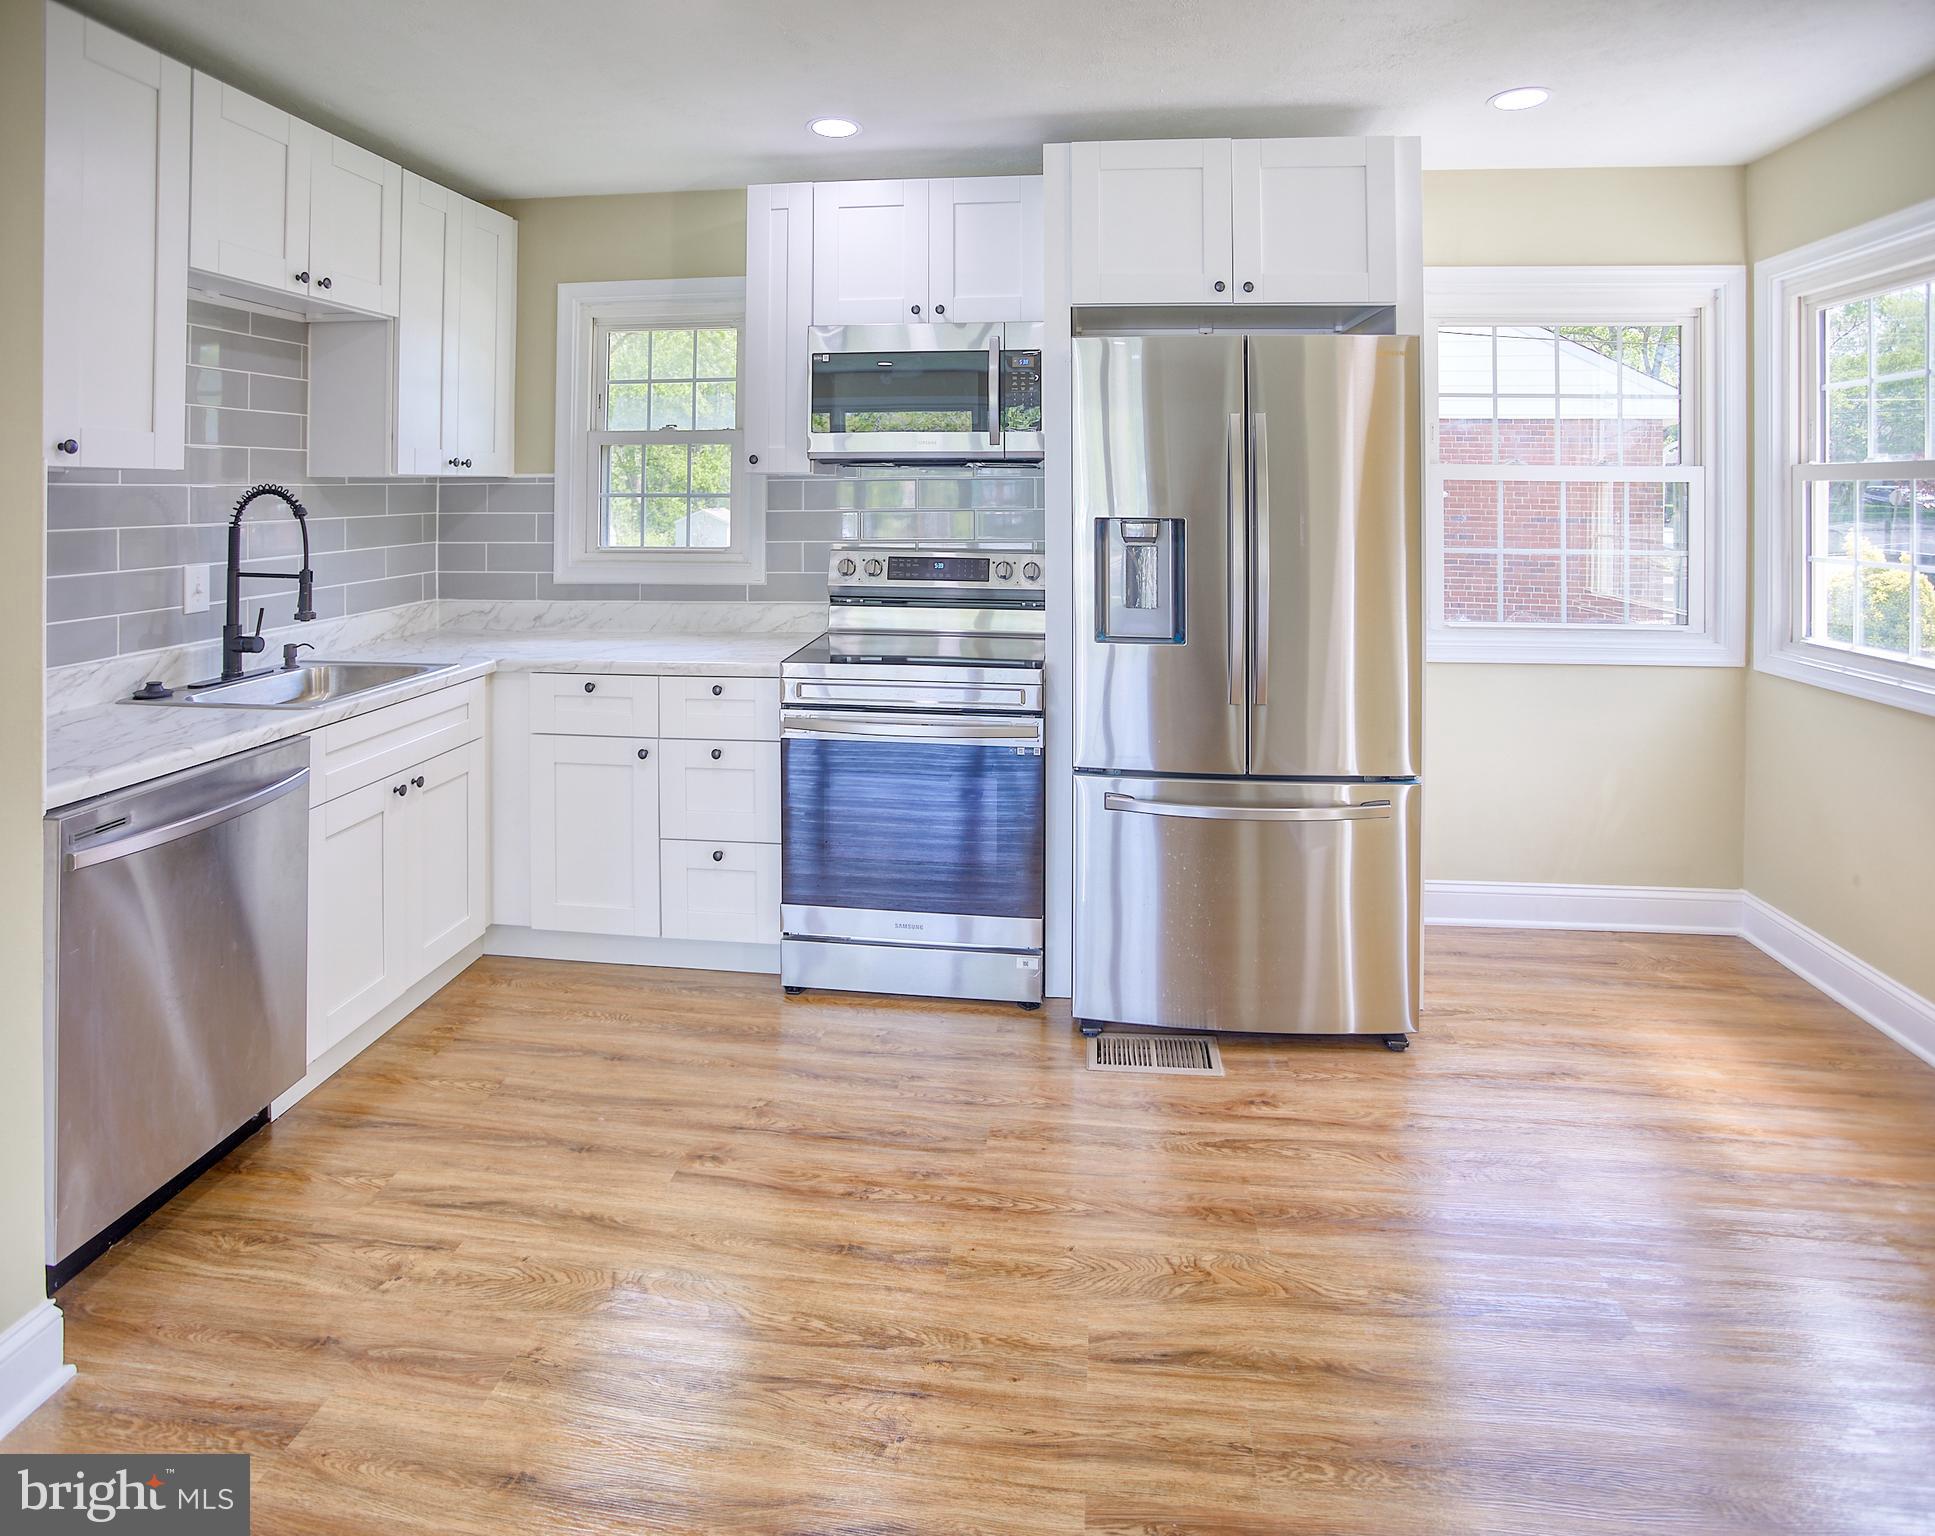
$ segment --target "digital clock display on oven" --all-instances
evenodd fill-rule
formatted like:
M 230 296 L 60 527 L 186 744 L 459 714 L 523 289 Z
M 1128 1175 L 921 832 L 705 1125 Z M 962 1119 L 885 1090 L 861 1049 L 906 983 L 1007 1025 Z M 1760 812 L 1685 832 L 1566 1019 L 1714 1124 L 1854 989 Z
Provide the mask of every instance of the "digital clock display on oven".
M 888 580 L 896 581 L 986 582 L 989 577 L 989 559 L 955 556 L 910 556 L 894 555 L 888 559 Z

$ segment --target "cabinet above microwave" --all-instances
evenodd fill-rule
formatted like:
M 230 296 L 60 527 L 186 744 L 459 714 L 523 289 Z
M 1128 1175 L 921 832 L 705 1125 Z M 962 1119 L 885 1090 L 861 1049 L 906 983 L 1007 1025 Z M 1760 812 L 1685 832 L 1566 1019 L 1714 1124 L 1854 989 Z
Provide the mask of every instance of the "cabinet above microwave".
M 823 326 L 811 328 L 807 443 L 809 459 L 823 463 L 1028 461 L 1042 458 L 1041 325 L 1017 322 L 1004 324 Z

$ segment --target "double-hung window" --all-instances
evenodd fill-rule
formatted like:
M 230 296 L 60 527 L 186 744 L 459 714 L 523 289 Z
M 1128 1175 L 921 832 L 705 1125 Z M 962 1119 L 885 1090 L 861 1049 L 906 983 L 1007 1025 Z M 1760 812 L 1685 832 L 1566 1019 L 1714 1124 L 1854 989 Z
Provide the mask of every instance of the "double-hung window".
M 561 582 L 750 583 L 763 580 L 763 533 L 739 472 L 743 284 L 736 279 L 559 285 L 558 485 L 554 569 Z
M 1935 304 L 1935 204 L 1927 204 L 1759 265 L 1757 379 L 1760 402 L 1760 617 L 1756 661 L 1764 670 L 1935 714 L 1935 349 L 1931 347 L 1931 304 Z
M 1438 660 L 1734 665 L 1744 654 L 1744 369 L 1725 347 L 1744 351 L 1744 274 L 1737 269 L 1434 269 L 1427 273 L 1426 404 L 1427 654 Z

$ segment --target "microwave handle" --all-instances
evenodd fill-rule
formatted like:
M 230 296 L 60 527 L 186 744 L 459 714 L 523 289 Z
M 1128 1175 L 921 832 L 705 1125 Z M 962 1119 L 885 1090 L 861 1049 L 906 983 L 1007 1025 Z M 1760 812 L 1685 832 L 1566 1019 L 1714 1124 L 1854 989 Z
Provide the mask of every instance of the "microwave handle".
M 999 448 L 1002 444 L 1000 363 L 1004 340 L 1004 330 L 997 326 L 989 342 L 989 428 L 988 435 L 990 447 Z

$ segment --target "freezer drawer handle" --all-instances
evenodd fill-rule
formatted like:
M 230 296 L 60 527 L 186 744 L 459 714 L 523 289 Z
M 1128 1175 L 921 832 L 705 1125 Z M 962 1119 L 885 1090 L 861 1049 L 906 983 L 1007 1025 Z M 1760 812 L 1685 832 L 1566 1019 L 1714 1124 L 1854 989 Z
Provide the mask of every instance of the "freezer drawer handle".
M 1103 799 L 1104 810 L 1150 815 L 1215 820 L 1289 821 L 1312 822 L 1391 819 L 1393 802 L 1387 800 L 1368 801 L 1346 806 L 1285 807 L 1209 805 L 1139 799 L 1126 794 L 1106 793 Z
M 69 852 L 67 866 L 70 871 L 125 857 L 168 844 L 250 812 L 293 791 L 308 781 L 309 770 L 305 767 L 283 779 L 251 792 L 236 800 L 169 823 L 140 831 L 118 839 Z

